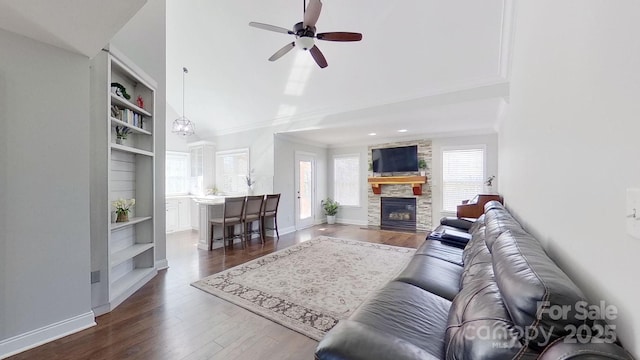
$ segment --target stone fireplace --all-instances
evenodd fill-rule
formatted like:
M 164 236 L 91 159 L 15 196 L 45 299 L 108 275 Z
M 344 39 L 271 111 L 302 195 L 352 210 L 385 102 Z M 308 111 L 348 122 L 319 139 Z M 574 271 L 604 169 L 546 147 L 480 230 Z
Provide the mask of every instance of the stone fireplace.
M 431 186 L 432 148 L 431 141 L 425 140 L 419 140 L 415 141 L 410 141 L 390 143 L 369 146 L 368 159 L 371 163 L 371 149 L 376 148 L 396 147 L 418 145 L 418 158 L 426 160 L 427 166 L 426 173 L 427 179 L 427 183 L 422 185 L 422 192 L 418 195 L 414 195 L 414 191 L 411 184 L 391 184 L 380 186 L 380 194 L 374 194 L 372 188 L 367 183 L 368 191 L 368 216 L 367 225 L 375 227 L 387 227 L 386 222 L 391 219 L 384 219 L 385 223 L 383 226 L 382 199 L 389 198 L 413 199 L 416 202 L 413 204 L 415 224 L 412 229 L 419 231 L 426 231 L 432 229 L 432 216 L 431 203 L 432 199 Z M 414 176 L 419 175 L 418 172 L 407 172 L 405 173 L 383 174 L 374 174 L 374 176 Z M 408 216 L 403 214 L 396 214 L 392 216 L 403 220 Z M 406 226 L 402 229 L 408 229 Z
M 416 230 L 416 198 L 381 197 L 381 204 L 380 227 L 384 229 Z

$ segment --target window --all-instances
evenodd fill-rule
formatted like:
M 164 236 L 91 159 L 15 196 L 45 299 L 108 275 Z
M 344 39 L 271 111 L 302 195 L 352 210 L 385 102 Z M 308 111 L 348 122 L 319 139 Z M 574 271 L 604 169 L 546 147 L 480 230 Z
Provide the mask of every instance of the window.
M 219 191 L 225 194 L 236 194 L 245 193 L 247 190 L 247 186 L 246 177 L 249 173 L 249 149 L 239 149 L 233 150 L 216 152 L 216 185 Z
M 166 188 L 165 193 L 168 195 L 189 194 L 189 156 L 187 153 L 175 152 L 166 152 L 166 162 L 165 166 Z
M 360 206 L 360 157 L 359 153 L 354 155 L 344 155 L 334 157 L 334 200 L 345 206 Z
M 456 211 L 456 206 L 482 192 L 484 179 L 484 148 L 479 148 L 471 148 L 443 150 L 443 178 L 442 187 L 443 211 Z

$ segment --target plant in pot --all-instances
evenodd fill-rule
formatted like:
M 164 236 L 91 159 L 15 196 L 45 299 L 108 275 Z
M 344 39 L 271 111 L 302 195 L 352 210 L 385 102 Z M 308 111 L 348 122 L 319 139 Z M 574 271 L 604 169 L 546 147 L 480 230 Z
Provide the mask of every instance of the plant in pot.
M 116 143 L 119 144 L 123 144 L 124 140 L 126 140 L 131 131 L 129 128 L 122 126 L 117 126 L 115 127 L 116 137 Z
M 418 162 L 418 167 L 420 170 L 420 174 L 421 176 L 425 176 L 426 174 L 427 164 L 425 160 L 424 159 L 420 159 Z
M 336 219 L 336 215 L 338 211 L 339 207 L 339 203 L 329 197 L 326 199 L 321 201 L 321 207 L 322 205 L 324 211 L 327 216 L 327 223 L 330 224 L 335 224 Z
M 112 202 L 113 207 L 115 208 L 115 212 L 117 216 L 116 222 L 125 222 L 129 221 L 128 216 L 131 211 L 131 209 L 135 204 L 135 199 L 122 199 L 122 198 Z
M 495 175 L 492 175 L 488 177 L 484 184 L 485 185 L 485 189 L 486 194 L 493 194 L 493 183 L 495 179 Z

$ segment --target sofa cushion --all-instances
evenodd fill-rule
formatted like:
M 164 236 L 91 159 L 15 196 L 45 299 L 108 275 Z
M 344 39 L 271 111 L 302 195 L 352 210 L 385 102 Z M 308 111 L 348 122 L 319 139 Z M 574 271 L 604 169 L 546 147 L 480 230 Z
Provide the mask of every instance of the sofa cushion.
M 512 322 L 507 309 L 501 298 L 501 294 L 495 282 L 491 280 L 475 282 L 464 288 L 454 300 L 449 315 L 446 336 L 446 359 L 513 359 L 518 354 L 524 351 L 523 346 L 520 341 L 521 334 Z
M 445 331 L 447 326 L 447 318 L 452 302 L 413 285 L 398 281 L 392 281 L 376 292 L 353 313 L 349 320 L 364 324 L 384 334 L 390 334 L 396 339 L 412 344 L 433 356 L 440 359 L 444 358 Z M 368 347 L 368 343 L 362 343 L 357 346 Z
M 515 233 L 516 232 L 526 234 L 526 232 L 522 227 L 504 208 L 500 207 L 501 208 L 494 208 L 486 213 L 485 224 L 485 235 L 484 239 L 489 250 L 491 253 L 493 244 L 498 237 L 504 232 L 509 230 Z
M 427 240 L 416 250 L 416 254 L 421 255 L 425 255 L 438 258 L 462 266 L 463 262 L 462 259 L 463 249 L 449 245 L 437 240 Z
M 395 280 L 416 286 L 422 289 L 451 301 L 457 295 L 460 290 L 460 280 L 463 269 L 463 267 L 441 259 L 425 255 L 415 255 L 406 267 Z
M 473 224 L 469 229 L 468 231 L 471 235 L 481 227 L 485 225 L 485 216 L 483 213 Z
M 585 297 L 581 291 L 565 273 L 550 259 L 538 241 L 530 235 L 507 231 L 496 239 L 492 249 L 492 258 L 494 274 L 504 302 L 515 324 L 524 329 L 534 329 L 528 337 L 530 347 L 537 349 L 543 348 L 549 342 L 568 334 L 572 327 L 576 328 L 587 322 L 580 319 L 577 304 L 585 302 Z M 566 316 L 555 316 L 558 309 L 567 309 Z
M 494 277 L 492 259 L 491 255 L 486 246 L 482 241 L 475 246 L 474 252 L 467 252 L 463 272 L 461 276 L 460 283 L 461 288 L 467 287 L 471 282 L 479 280 L 492 280 Z

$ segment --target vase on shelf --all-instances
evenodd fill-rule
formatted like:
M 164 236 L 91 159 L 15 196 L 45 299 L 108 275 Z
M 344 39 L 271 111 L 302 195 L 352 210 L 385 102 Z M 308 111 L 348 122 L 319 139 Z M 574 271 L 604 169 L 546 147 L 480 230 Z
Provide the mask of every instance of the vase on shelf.
M 494 186 L 486 185 L 484 187 L 484 193 L 487 194 L 495 194 L 493 187 Z
M 116 137 L 116 144 L 122 145 L 124 142 L 124 138 L 120 137 Z
M 116 223 L 127 222 L 129 221 L 128 216 L 128 212 L 126 211 L 122 212 L 118 212 L 117 215 Z
M 248 196 L 252 196 L 254 195 L 254 191 L 252 186 L 250 188 L 249 186 L 247 190 L 247 194 Z

